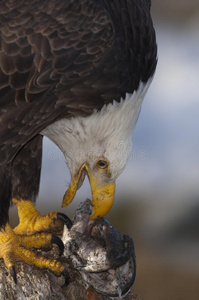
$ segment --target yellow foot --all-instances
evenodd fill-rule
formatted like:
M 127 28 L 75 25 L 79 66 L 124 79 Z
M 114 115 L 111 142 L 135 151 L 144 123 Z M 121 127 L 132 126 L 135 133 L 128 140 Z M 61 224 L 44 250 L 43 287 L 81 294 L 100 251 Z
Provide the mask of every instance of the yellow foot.
M 0 230 L 0 258 L 3 258 L 6 266 L 16 282 L 17 282 L 15 268 L 15 261 L 23 261 L 28 264 L 34 265 L 40 268 L 46 268 L 51 270 L 55 275 L 59 276 L 64 275 L 66 278 L 66 284 L 70 280 L 67 272 L 64 267 L 60 262 L 56 260 L 52 260 L 42 257 L 38 256 L 33 252 L 27 249 L 34 247 L 39 248 L 45 247 L 46 248 L 50 248 L 53 241 L 53 237 L 49 234 L 44 233 L 40 234 L 36 234 L 32 236 L 23 236 L 17 235 L 11 227 L 7 223 L 5 228 Z M 57 236 L 54 241 L 57 244 L 59 244 L 58 240 Z
M 20 221 L 19 225 L 14 228 L 14 232 L 17 234 L 22 235 L 31 235 L 37 232 L 45 232 L 57 234 L 61 234 L 62 233 L 64 224 L 66 224 L 68 228 L 70 228 L 72 224 L 69 218 L 63 214 L 55 212 L 50 213 L 44 216 L 41 215 L 38 210 L 37 211 L 33 204 L 30 200 L 18 200 L 14 198 L 13 201 L 16 205 L 18 209 L 18 213 Z

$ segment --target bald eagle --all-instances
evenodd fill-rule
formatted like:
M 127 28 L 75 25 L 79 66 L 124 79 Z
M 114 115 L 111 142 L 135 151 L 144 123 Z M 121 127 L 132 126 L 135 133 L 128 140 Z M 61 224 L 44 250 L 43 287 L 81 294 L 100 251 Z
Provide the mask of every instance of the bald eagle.
M 94 219 L 105 215 L 111 207 L 114 199 L 115 180 L 124 169 L 131 149 L 132 134 L 139 114 L 142 101 L 153 78 L 157 61 L 157 50 L 155 34 L 150 14 L 150 0 L 21 0 L 17 1 L 4 0 L 0 2 L 0 184 L 0 255 L 16 281 L 14 264 L 16 260 L 22 260 L 42 268 L 48 268 L 58 275 L 64 274 L 64 267 L 57 261 L 42 260 L 29 250 L 33 246 L 37 248 L 48 246 L 57 241 L 52 233 L 60 233 L 63 227 L 62 215 L 54 212 L 42 217 L 33 205 L 39 190 L 42 148 L 42 139 L 45 135 L 56 144 L 64 154 L 71 176 L 71 183 L 63 198 L 63 207 L 70 203 L 87 174 L 91 186 L 93 206 L 93 211 L 90 218 Z M 13 229 L 8 225 L 8 212 L 11 201 L 17 205 L 20 221 L 18 226 Z

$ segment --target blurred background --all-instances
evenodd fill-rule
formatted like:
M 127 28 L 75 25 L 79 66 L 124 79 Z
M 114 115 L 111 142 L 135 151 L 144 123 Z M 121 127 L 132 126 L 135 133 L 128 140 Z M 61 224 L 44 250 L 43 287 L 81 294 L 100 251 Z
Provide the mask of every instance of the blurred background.
M 140 295 L 145 300 L 164 300 L 173 299 L 178 300 L 199 299 L 199 287 L 198 283 L 199 269 L 199 113 L 199 0 L 152 0 L 152 14 L 156 30 L 158 47 L 158 56 L 159 60 L 155 77 L 143 104 L 139 120 L 134 133 L 133 140 L 134 147 L 127 167 L 117 181 L 116 197 L 113 208 L 107 217 L 111 223 L 123 233 L 130 234 L 134 241 L 137 259 L 137 276 L 132 291 Z M 56 146 L 45 138 L 44 144 L 42 172 L 40 192 L 36 207 L 44 214 L 53 210 L 63 212 L 72 217 L 79 202 L 91 196 L 88 180 L 78 192 L 72 204 L 66 209 L 61 208 L 62 198 L 70 182 L 70 176 L 62 154 Z M 16 215 L 16 208 L 11 208 L 11 222 Z

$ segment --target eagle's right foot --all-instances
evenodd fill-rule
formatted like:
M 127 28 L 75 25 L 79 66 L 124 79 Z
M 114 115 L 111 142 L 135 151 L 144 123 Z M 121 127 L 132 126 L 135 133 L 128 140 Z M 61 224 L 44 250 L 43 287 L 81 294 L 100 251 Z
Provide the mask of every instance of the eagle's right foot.
M 50 234 L 42 233 L 38 233 L 33 235 L 27 236 L 23 236 L 17 235 L 11 227 L 7 223 L 5 227 L 0 230 L 0 258 L 3 258 L 6 266 L 7 267 L 15 282 L 17 282 L 15 267 L 15 261 L 23 261 L 28 264 L 38 266 L 36 267 L 49 269 L 57 276 L 65 275 L 67 285 L 69 281 L 69 276 L 63 265 L 59 261 L 55 260 L 51 260 L 37 255 L 32 251 L 28 250 L 33 247 L 38 248 L 52 248 L 52 243 L 58 244 L 60 251 L 61 255 L 63 251 L 63 244 L 61 240 L 57 237 L 53 236 Z
M 18 200 L 15 198 L 11 200 L 13 201 L 13 203 L 17 205 L 19 218 L 20 221 L 18 225 L 14 228 L 14 232 L 17 234 L 22 235 L 32 235 L 39 232 L 45 232 L 53 234 L 62 234 L 63 230 L 64 224 L 69 228 L 73 225 L 70 219 L 65 215 L 61 213 L 53 212 L 49 213 L 44 216 L 41 215 L 39 211 L 35 208 L 31 200 L 26 200 L 22 199 Z

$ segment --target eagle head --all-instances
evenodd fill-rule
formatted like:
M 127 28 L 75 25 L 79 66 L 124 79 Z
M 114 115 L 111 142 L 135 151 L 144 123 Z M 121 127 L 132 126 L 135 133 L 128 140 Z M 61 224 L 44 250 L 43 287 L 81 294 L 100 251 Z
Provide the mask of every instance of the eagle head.
M 91 186 L 93 211 L 89 219 L 95 219 L 99 217 L 103 217 L 110 209 L 114 201 L 115 185 L 115 180 L 124 169 L 132 148 L 132 134 L 138 118 L 142 101 L 146 91 L 146 87 L 142 84 L 136 93 L 130 94 L 126 94 L 126 97 L 119 102 L 113 101 L 113 103 L 103 106 L 101 110 L 94 110 L 91 115 L 84 117 L 73 117 L 69 119 L 62 119 L 53 123 L 42 132 L 59 146 L 64 155 L 71 175 L 71 183 L 64 196 L 62 206 L 65 207 L 72 201 L 77 191 L 81 186 L 87 174 Z

